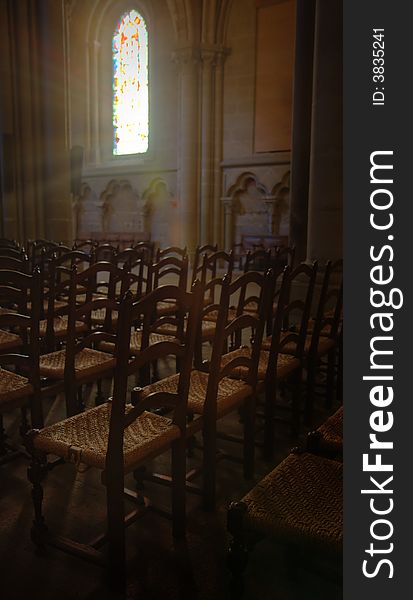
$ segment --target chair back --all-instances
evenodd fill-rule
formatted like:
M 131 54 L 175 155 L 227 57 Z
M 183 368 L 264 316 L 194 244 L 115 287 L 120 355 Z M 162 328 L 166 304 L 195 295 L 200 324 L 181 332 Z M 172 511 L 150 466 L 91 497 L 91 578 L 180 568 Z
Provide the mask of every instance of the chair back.
M 13 366 L 19 371 L 23 371 L 32 389 L 30 408 L 32 427 L 37 428 L 43 427 L 43 420 L 40 391 L 39 350 L 40 289 L 40 271 L 37 266 L 32 275 L 21 273 L 0 270 L 0 295 L 7 294 L 8 290 L 13 298 L 18 290 L 22 296 L 31 298 L 31 308 L 29 312 L 8 312 L 0 314 L 0 329 L 9 331 L 19 335 L 23 343 L 21 350 L 14 352 L 7 351 L 0 355 L 0 370 L 5 366 Z M 20 301 L 16 305 L 20 307 Z
M 187 405 L 196 331 L 196 324 L 199 317 L 200 295 L 201 287 L 199 282 L 195 282 L 189 293 L 175 286 L 162 286 L 132 305 L 132 295 L 128 294 L 120 306 L 120 316 L 117 332 L 118 343 L 117 350 L 117 366 L 115 370 L 115 378 L 114 391 L 111 409 L 110 426 L 106 465 L 108 470 L 123 468 L 123 440 L 124 430 L 136 419 L 146 411 L 167 406 L 173 410 L 172 422 L 184 433 L 186 428 Z M 177 393 L 155 392 L 145 396 L 143 388 L 134 388 L 132 395 L 132 408 L 128 409 L 126 405 L 127 376 L 139 372 L 154 361 L 174 355 L 180 362 L 177 389 Z M 181 313 L 188 313 L 188 324 L 182 338 L 150 344 L 149 340 L 152 317 L 156 304 L 172 298 Z M 140 315 L 143 325 L 141 350 L 131 361 L 129 357 L 130 327 Z

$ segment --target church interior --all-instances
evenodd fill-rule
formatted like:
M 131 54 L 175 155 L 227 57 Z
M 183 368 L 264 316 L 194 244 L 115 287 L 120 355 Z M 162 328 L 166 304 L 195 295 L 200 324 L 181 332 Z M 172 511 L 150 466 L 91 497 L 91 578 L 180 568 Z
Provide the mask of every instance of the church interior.
M 342 189 L 342 0 L 0 0 L 0 500 L 0 595 L 5 598 L 258 599 L 338 599 L 342 597 L 342 487 L 343 455 L 342 363 L 343 332 Z

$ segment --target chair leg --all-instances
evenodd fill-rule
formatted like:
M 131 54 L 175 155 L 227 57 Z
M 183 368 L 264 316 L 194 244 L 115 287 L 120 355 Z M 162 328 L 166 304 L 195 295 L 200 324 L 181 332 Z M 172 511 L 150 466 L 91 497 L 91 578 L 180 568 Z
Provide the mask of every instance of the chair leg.
M 34 509 L 34 518 L 31 531 L 31 537 L 33 542 L 40 547 L 44 547 L 44 535 L 47 531 L 42 511 L 43 495 L 43 491 L 42 482 L 48 473 L 46 456 L 35 451 L 33 445 L 33 437 L 36 432 L 29 432 L 26 437 L 25 441 L 26 447 L 31 455 L 31 462 L 28 469 L 28 478 L 32 486 L 32 498 Z
M 104 397 L 102 391 L 102 379 L 98 379 L 97 382 L 97 391 L 95 399 L 95 405 L 97 406 L 103 403 L 104 401 Z
M 309 427 L 312 423 L 314 407 L 315 393 L 315 382 L 317 365 L 317 361 L 309 359 L 307 363 L 306 391 L 304 422 Z
M 244 588 L 244 574 L 247 567 L 248 559 L 248 548 L 245 542 L 243 527 L 243 521 L 247 508 L 245 504 L 241 502 L 233 502 L 229 508 L 227 520 L 227 526 L 228 530 L 232 536 L 227 556 L 227 565 L 231 573 L 230 590 L 230 596 L 231 600 L 238 600 L 243 596 Z
M 335 370 L 336 348 L 333 348 L 328 354 L 327 377 L 326 404 L 326 408 L 330 409 L 333 403 L 334 390 Z
M 216 441 L 216 426 L 210 427 L 208 423 L 207 425 L 204 425 L 203 434 L 203 462 L 202 466 L 203 488 L 203 508 L 207 511 L 215 511 L 216 491 L 216 452 L 217 448 Z
M 264 427 L 264 458 L 270 461 L 273 457 L 274 451 L 274 391 L 275 385 L 273 389 L 270 389 L 270 386 L 266 384 L 265 388 Z
M 185 489 L 186 481 L 186 441 L 184 436 L 182 436 L 172 444 L 172 450 L 172 533 L 175 538 L 184 538 L 186 531 L 186 493 Z
M 243 416 L 244 418 L 244 446 L 243 450 L 244 454 L 243 461 L 244 478 L 248 480 L 254 478 L 255 456 L 255 423 L 256 399 L 254 395 L 250 396 L 244 404 Z
M 7 454 L 6 439 L 6 435 L 3 424 L 3 416 L 4 415 L 0 414 L 0 456 L 3 456 Z
M 124 589 L 126 585 L 125 554 L 125 537 L 124 514 L 123 489 L 123 473 L 122 476 L 109 477 L 107 483 L 107 522 L 108 544 L 109 576 L 111 587 L 120 591 Z
M 300 428 L 301 394 L 302 369 L 298 369 L 292 376 L 292 384 L 293 388 L 292 395 L 292 413 L 291 432 L 293 436 L 298 436 Z
M 337 398 L 340 403 L 344 402 L 343 401 L 343 341 L 341 336 L 338 347 L 338 360 L 337 383 Z

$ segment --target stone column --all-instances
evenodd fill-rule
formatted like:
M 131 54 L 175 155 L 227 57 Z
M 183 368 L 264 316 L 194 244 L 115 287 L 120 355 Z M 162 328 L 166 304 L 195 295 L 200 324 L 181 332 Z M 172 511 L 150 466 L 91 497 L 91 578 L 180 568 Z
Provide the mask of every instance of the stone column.
M 233 241 L 233 230 L 234 226 L 233 213 L 233 197 L 222 197 L 221 202 L 224 207 L 224 225 L 225 229 L 224 234 L 224 246 L 226 251 L 228 252 L 232 249 Z
M 216 54 L 216 50 L 203 48 L 201 51 L 202 67 L 202 105 L 201 128 L 201 170 L 200 193 L 200 243 L 204 244 L 213 242 L 211 237 L 212 213 L 212 199 L 213 181 L 212 176 L 214 129 L 214 91 L 213 80 L 215 68 Z
M 213 165 L 214 163 L 213 198 L 214 204 L 212 242 L 218 243 L 219 247 L 223 247 L 224 241 L 224 233 L 223 228 L 221 195 L 222 191 L 222 181 L 221 166 L 223 147 L 223 95 L 224 73 L 224 66 L 225 58 L 229 53 L 229 49 L 222 49 L 217 52 L 215 71 L 215 117 L 214 158 Z
M 322 263 L 329 259 L 333 260 L 342 256 L 342 188 L 343 182 L 342 171 L 342 0 L 317 0 L 316 11 L 312 128 L 307 245 L 307 260 L 311 261 L 317 259 Z
M 293 104 L 291 174 L 290 187 L 290 211 L 289 238 L 290 244 L 295 246 L 297 259 L 300 261 L 305 259 L 306 254 L 310 158 L 311 136 L 311 118 L 313 74 L 314 33 L 315 23 L 315 6 L 316 0 L 296 0 L 296 23 Z
M 199 149 L 199 122 L 198 89 L 199 63 L 200 58 L 199 50 L 193 47 L 178 49 L 172 57 L 179 67 L 180 91 L 180 102 L 178 138 L 179 142 L 178 167 L 178 192 L 181 227 L 180 237 L 182 246 L 187 246 L 191 256 L 194 252 L 199 239 L 198 222 L 198 171 Z

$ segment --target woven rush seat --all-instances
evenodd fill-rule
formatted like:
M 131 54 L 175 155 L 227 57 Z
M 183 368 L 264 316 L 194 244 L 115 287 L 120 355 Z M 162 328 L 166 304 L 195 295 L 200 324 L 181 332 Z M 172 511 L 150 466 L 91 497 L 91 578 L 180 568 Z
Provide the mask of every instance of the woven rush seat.
M 283 379 L 289 375 L 300 366 L 300 361 L 291 355 L 283 354 L 278 354 L 277 369 L 277 377 Z M 221 367 L 225 366 L 230 361 L 239 356 L 245 356 L 249 357 L 251 354 L 251 350 L 248 346 L 243 346 L 222 356 Z M 267 351 L 261 351 L 259 360 L 258 371 L 258 379 L 261 381 L 265 379 L 268 363 L 270 353 Z M 234 369 L 231 375 L 232 378 L 245 379 L 248 373 L 248 368 L 241 366 Z
M 317 352 L 319 356 L 326 354 L 330 349 L 334 348 L 335 344 L 334 340 L 324 336 L 320 336 L 317 349 Z M 293 354 L 296 348 L 296 344 L 292 342 L 285 344 L 282 348 L 282 354 Z M 309 353 L 311 345 L 311 339 L 312 337 L 310 333 L 306 338 L 304 346 L 304 353 L 307 354 Z M 271 335 L 263 341 L 262 346 L 263 350 L 270 351 L 271 341 Z M 283 337 L 289 334 L 286 331 L 281 337 L 281 341 Z
M 75 371 L 82 376 L 86 376 L 99 375 L 103 370 L 108 371 L 116 366 L 114 357 L 110 354 L 88 348 L 84 348 L 75 355 Z M 65 360 L 66 354 L 65 350 L 62 350 L 40 356 L 40 370 L 41 376 L 53 379 L 64 379 L 64 374 Z
M 23 345 L 23 340 L 16 334 L 2 330 L 0 330 L 0 352 L 2 352 L 17 348 Z
M 225 377 L 219 381 L 217 401 L 217 412 L 218 416 L 224 414 L 243 399 L 249 396 L 252 392 L 251 387 L 240 381 Z M 198 370 L 191 370 L 190 385 L 188 400 L 188 412 L 203 415 L 209 374 Z M 179 377 L 178 375 L 173 375 L 145 387 L 143 391 L 143 397 L 155 392 L 161 392 L 176 393 Z
M 33 392 L 33 386 L 29 383 L 27 378 L 0 367 L 0 406 L 16 399 L 31 395 Z
M 68 305 L 67 301 L 54 299 L 54 306 L 55 310 L 61 308 L 65 307 Z M 46 298 L 43 302 L 43 306 L 44 314 L 46 314 L 47 316 L 49 302 Z M 27 307 L 30 312 L 31 310 L 31 304 L 30 300 L 27 304 Z
M 68 316 L 60 316 L 53 319 L 53 325 L 54 335 L 57 337 L 65 337 L 67 333 L 68 321 Z M 47 320 L 46 319 L 39 321 L 39 333 L 42 338 L 46 335 L 47 325 Z M 87 325 L 81 321 L 76 321 L 75 325 L 75 329 L 76 333 L 80 333 L 87 330 Z
M 342 543 L 342 483 L 343 467 L 341 463 L 307 453 L 302 454 L 291 454 L 249 492 L 242 500 L 248 508 L 245 520 L 246 528 L 266 536 L 270 535 L 290 542 L 301 543 L 306 542 L 326 547 L 330 550 L 340 551 Z
M 105 464 L 108 440 L 111 408 L 111 403 L 106 403 L 42 429 L 34 439 L 34 447 L 41 452 L 54 454 L 77 464 L 81 463 L 101 469 L 105 469 Z M 145 411 L 124 430 L 124 466 L 126 471 L 132 470 L 139 463 L 155 452 L 162 452 L 163 448 L 167 449 L 173 441 L 179 438 L 180 430 L 170 419 Z M 127 412 L 133 407 L 129 406 Z

